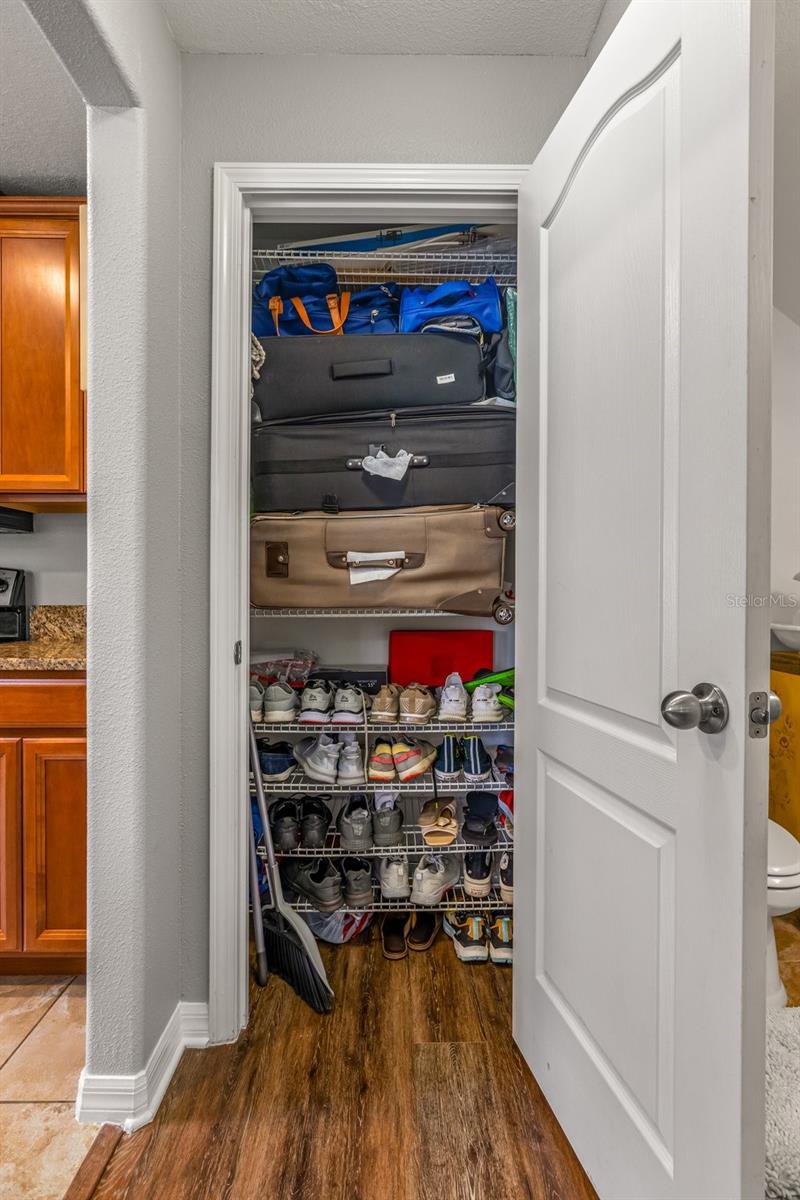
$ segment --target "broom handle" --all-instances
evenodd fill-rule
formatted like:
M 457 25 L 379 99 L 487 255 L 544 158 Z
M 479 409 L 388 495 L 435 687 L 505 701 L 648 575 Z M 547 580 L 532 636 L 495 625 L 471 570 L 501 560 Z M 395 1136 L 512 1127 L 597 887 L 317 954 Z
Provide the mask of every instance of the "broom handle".
M 268 816 L 260 763 L 252 718 L 249 718 L 249 738 L 251 766 L 255 782 L 257 802 L 264 833 L 264 840 L 267 852 L 267 874 L 273 906 L 279 910 L 286 907 L 283 894 L 279 872 L 275 856 Z
M 259 880 L 257 853 L 252 811 L 248 795 L 249 853 L 250 887 L 257 969 L 256 973 L 259 984 L 267 975 L 267 962 Z

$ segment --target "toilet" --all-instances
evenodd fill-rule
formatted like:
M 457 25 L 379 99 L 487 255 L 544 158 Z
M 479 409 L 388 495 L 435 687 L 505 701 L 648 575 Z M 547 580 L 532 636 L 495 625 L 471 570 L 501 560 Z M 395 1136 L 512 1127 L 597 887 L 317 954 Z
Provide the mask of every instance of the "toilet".
M 770 819 L 768 825 L 768 868 L 767 891 L 768 900 L 767 931 L 767 1008 L 779 1008 L 787 1005 L 787 996 L 779 973 L 776 944 L 772 918 L 792 912 L 800 907 L 800 843 L 791 833 Z

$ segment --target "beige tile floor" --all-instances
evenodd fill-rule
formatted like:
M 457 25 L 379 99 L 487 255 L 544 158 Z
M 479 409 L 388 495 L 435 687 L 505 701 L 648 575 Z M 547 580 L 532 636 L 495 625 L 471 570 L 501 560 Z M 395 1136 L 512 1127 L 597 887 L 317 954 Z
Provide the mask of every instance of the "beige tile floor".
M 60 1200 L 96 1135 L 98 1127 L 78 1124 L 73 1114 L 78 1082 L 84 1059 L 85 979 L 67 977 L 0 977 L 0 1193 L 0 1200 Z

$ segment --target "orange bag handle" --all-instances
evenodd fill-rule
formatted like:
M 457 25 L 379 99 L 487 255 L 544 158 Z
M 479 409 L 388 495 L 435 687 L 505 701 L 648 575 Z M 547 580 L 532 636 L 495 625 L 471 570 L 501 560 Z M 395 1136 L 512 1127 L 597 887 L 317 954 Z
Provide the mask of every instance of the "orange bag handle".
M 338 297 L 334 294 L 327 295 L 326 300 L 331 315 L 332 329 L 322 330 L 315 329 L 309 318 L 304 303 L 298 298 L 292 298 L 291 302 L 306 327 L 313 332 L 319 334 L 336 334 L 341 335 L 349 312 L 350 300 L 350 292 L 343 292 L 341 298 L 341 308 L 340 310 Z

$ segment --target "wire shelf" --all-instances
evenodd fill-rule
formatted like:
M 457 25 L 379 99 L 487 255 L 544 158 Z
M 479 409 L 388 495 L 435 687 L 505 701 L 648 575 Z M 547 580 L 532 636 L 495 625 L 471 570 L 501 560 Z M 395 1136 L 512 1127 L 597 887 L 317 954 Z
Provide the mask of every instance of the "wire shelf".
M 335 267 L 340 286 L 351 288 L 393 281 L 403 286 L 416 285 L 435 285 L 448 280 L 467 280 L 474 283 L 482 282 L 487 276 L 493 276 L 499 286 L 515 286 L 517 281 L 517 256 L 513 250 L 494 250 L 455 244 L 434 250 L 416 250 L 330 251 L 296 248 L 254 250 L 252 258 L 253 282 L 258 282 L 264 274 L 281 265 L 325 263 Z
M 369 793 L 390 791 L 404 793 L 434 793 L 434 778 L 430 771 L 417 778 L 406 782 L 398 780 L 339 783 L 321 782 L 310 779 L 300 770 L 296 770 L 286 780 L 274 782 L 264 779 L 264 792 L 272 794 L 290 794 L 295 793 L 348 795 L 356 792 Z M 461 781 L 435 784 L 435 790 L 443 797 L 453 794 L 478 790 L 499 791 L 512 790 L 513 785 L 504 781 L 488 780 L 477 782 Z M 250 774 L 250 786 L 254 788 L 254 778 Z
M 504 826 L 498 826 L 498 841 L 490 846 L 479 845 L 466 841 L 461 834 L 448 846 L 432 846 L 424 841 L 422 829 L 417 824 L 402 828 L 401 840 L 394 846 L 374 846 L 367 850 L 354 851 L 342 848 L 337 830 L 330 828 L 323 847 L 313 849 L 301 846 L 291 850 L 276 853 L 279 859 L 300 857 L 307 858 L 350 857 L 382 858 L 387 856 L 404 855 L 409 857 L 420 856 L 425 853 L 445 854 L 478 852 L 482 851 L 501 852 L 513 849 L 513 834 Z M 264 846 L 258 846 L 259 857 L 266 857 Z
M 345 912 L 396 912 L 421 911 L 442 912 L 454 909 L 470 912 L 508 911 L 513 908 L 513 903 L 504 900 L 500 894 L 499 888 L 493 888 L 488 897 L 478 898 L 469 896 L 461 884 L 450 889 L 440 903 L 432 905 L 424 905 L 412 904 L 410 899 L 387 899 L 381 895 L 379 884 L 373 884 L 373 901 L 371 905 L 357 906 L 343 905 L 336 911 Z M 318 911 L 312 903 L 304 898 L 292 899 L 287 901 L 298 911 L 305 912 Z
M 459 732 L 465 734 L 480 732 L 490 733 L 495 731 L 504 732 L 515 730 L 513 720 L 497 722 L 459 722 L 436 721 L 420 725 L 369 721 L 366 725 L 361 721 L 357 724 L 333 722 L 322 723 L 284 722 L 262 722 L 253 724 L 257 735 L 278 735 L 284 733 L 304 733 L 353 731 L 362 737 L 365 732 L 370 735 L 391 734 L 401 733 L 406 735 L 419 732 L 436 733 Z
M 361 618 L 365 617 L 396 618 L 447 618 L 462 617 L 471 621 L 488 621 L 494 623 L 491 616 L 476 615 L 418 608 L 376 608 L 372 607 L 352 608 L 321 607 L 317 608 L 304 607 L 288 608 L 267 608 L 251 606 L 249 615 L 254 618 L 267 617 L 279 618 L 308 617 L 340 617 Z

